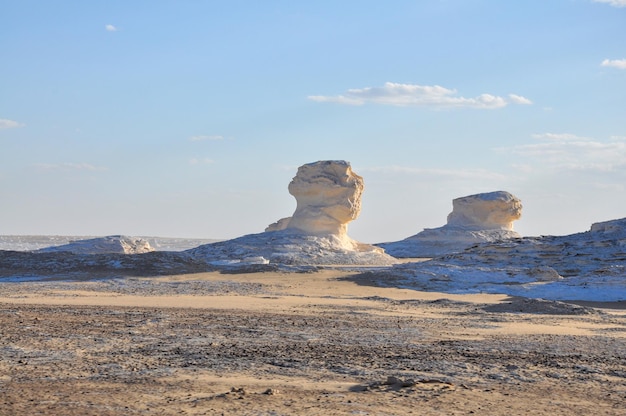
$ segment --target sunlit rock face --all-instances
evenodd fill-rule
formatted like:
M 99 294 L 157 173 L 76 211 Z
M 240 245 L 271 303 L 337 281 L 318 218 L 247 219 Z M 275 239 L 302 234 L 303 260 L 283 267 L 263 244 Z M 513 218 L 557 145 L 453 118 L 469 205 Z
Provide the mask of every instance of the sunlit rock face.
M 447 216 L 447 224 L 439 228 L 427 229 L 404 240 L 394 242 L 377 244 L 394 257 L 433 257 L 461 251 L 474 244 L 498 241 L 521 237 L 518 233 L 513 230 L 513 222 L 521 217 L 522 205 L 518 198 L 505 191 L 495 191 L 497 192 L 484 193 L 453 199 L 453 211 Z
M 345 161 L 320 161 L 307 164 L 300 167 L 288 187 L 290 193 L 296 198 L 297 206 L 291 218 L 284 218 L 266 228 L 266 231 L 275 231 L 285 229 L 298 230 L 309 235 L 331 235 L 345 236 L 347 232 L 347 224 L 358 217 L 361 209 L 361 198 L 364 187 L 363 179 L 352 171 L 350 163 Z
M 513 230 L 513 222 L 521 217 L 522 206 L 521 202 L 518 198 L 507 192 L 503 191 L 495 191 L 497 192 L 484 193 L 453 199 L 453 211 L 447 216 L 447 226 L 452 227 L 458 227 L 473 230 Z
M 353 240 L 347 234 L 347 224 L 359 215 L 361 207 L 361 196 L 364 189 L 363 179 L 352 171 L 350 164 L 345 161 L 319 161 L 301 166 L 288 186 L 289 192 L 296 198 L 297 206 L 292 217 L 283 218 L 267 227 L 264 233 L 247 235 L 232 240 L 200 246 L 187 252 L 195 258 L 203 260 L 215 265 L 226 265 L 235 266 L 249 263 L 250 258 L 256 261 L 266 261 L 270 264 L 295 265 L 393 265 L 399 261 L 388 255 L 379 247 Z

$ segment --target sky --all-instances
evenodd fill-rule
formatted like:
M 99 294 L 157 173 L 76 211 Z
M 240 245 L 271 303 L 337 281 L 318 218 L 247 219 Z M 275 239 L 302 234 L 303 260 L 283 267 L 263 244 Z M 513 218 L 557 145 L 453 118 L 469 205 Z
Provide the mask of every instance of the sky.
M 0 235 L 123 235 L 227 239 L 263 231 L 268 224 L 292 214 L 297 202 L 286 190 L 299 165 L 320 160 L 347 160 L 365 182 L 361 216 L 349 225 L 349 236 L 363 242 L 395 241 L 444 224 L 454 198 L 503 189 L 523 200 L 523 213 L 513 227 L 522 235 L 564 235 L 588 230 L 591 223 L 626 217 L 626 0 L 466 0 L 314 1 L 66 1 L 0 0 Z

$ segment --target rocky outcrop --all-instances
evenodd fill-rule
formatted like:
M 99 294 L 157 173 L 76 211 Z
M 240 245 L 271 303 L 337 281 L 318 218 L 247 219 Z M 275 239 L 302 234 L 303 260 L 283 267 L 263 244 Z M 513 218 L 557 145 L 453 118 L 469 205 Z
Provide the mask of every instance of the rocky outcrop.
M 428 261 L 397 265 L 385 272 L 386 279 L 396 285 L 422 290 L 455 293 L 503 293 L 515 296 L 536 297 L 555 300 L 626 301 L 626 218 L 593 224 L 589 231 L 563 236 L 551 236 L 529 237 L 480 243 L 459 252 L 435 258 Z
M 363 179 L 352 171 L 350 163 L 345 161 L 320 161 L 300 166 L 296 175 L 289 184 L 288 189 L 298 202 L 294 214 L 290 217 L 282 219 L 267 227 L 265 231 L 275 231 L 285 229 L 293 229 L 309 235 L 333 235 L 341 237 L 347 235 L 347 224 L 358 217 L 361 209 L 361 196 L 364 189 Z
M 345 161 L 320 161 L 301 166 L 288 187 L 290 193 L 296 198 L 297 207 L 287 226 L 288 229 L 296 229 L 312 235 L 331 235 L 344 236 L 347 232 L 347 224 L 358 217 L 361 210 L 361 196 L 364 189 L 363 178 L 353 172 L 349 163 Z
M 518 233 L 513 230 L 513 222 L 521 217 L 522 205 L 518 198 L 505 191 L 495 191 L 497 192 L 484 193 L 453 199 L 453 211 L 447 216 L 447 224 L 439 228 L 427 229 L 402 241 L 377 244 L 394 257 L 432 257 L 460 251 L 474 244 L 497 241 L 521 237 Z
M 146 253 L 154 251 L 149 242 L 141 238 L 122 236 L 110 236 L 88 239 L 72 241 L 64 245 L 50 247 L 38 250 L 42 252 L 69 252 L 75 254 L 137 254 Z
M 357 218 L 361 209 L 361 196 L 364 189 L 363 179 L 352 171 L 350 163 L 345 161 L 319 161 L 301 166 L 288 186 L 289 192 L 296 198 L 297 206 L 293 216 L 282 219 L 267 227 L 264 233 L 249 235 L 220 243 L 205 245 L 189 251 L 193 256 L 205 259 L 212 264 L 246 264 L 250 258 L 263 259 L 272 264 L 307 265 L 386 265 L 395 264 L 397 260 L 386 254 L 382 248 L 352 240 L 347 234 L 347 224 Z

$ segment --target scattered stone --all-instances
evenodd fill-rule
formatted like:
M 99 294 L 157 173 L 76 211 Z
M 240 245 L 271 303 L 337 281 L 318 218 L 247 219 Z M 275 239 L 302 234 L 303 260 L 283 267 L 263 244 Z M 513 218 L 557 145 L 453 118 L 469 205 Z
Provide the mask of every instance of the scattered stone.
M 372 390 L 395 391 L 402 389 L 415 387 L 421 384 L 437 384 L 442 385 L 441 389 L 449 389 L 453 387 L 452 383 L 436 379 L 425 379 L 421 380 L 405 379 L 393 376 L 388 376 L 386 380 L 382 382 L 374 382 L 367 385 L 358 385 L 351 388 L 351 391 L 365 391 Z
M 493 313 L 524 313 L 539 314 L 562 315 L 586 315 L 599 313 L 596 309 L 563 302 L 553 301 L 542 299 L 535 299 L 519 297 L 514 297 L 509 301 L 486 306 L 482 310 Z

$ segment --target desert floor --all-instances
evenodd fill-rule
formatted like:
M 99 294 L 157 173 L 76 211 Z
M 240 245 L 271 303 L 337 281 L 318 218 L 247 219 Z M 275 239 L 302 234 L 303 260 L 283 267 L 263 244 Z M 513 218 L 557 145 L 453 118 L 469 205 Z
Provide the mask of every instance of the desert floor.
M 454 295 L 377 287 L 375 282 L 353 272 L 327 269 L 311 273 L 200 274 L 162 277 L 8 283 L 0 283 L 0 415 L 336 415 L 468 415 L 626 415 L 626 311 L 623 304 L 583 306 L 494 295 Z

